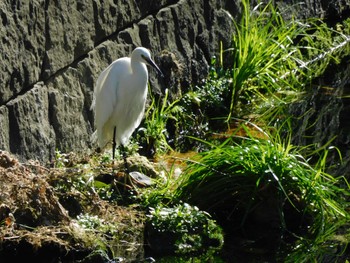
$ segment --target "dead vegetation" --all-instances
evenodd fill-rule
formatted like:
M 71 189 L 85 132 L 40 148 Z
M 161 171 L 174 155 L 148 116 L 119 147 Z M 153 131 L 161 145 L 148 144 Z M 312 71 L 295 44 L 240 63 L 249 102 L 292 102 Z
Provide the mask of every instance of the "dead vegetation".
M 93 181 L 94 176 L 101 176 L 109 167 L 101 165 L 98 171 L 92 170 L 86 159 L 79 159 L 76 155 L 65 156 L 65 166 L 50 168 L 44 167 L 39 163 L 31 161 L 25 163 L 21 163 L 7 152 L 0 151 L 0 257 L 7 262 L 12 262 L 22 259 L 38 262 L 106 262 L 108 258 L 128 258 L 128 260 L 137 260 L 143 257 L 143 242 L 144 212 L 136 206 L 125 206 L 104 199 L 98 194 Z M 93 158 L 88 159 L 92 161 L 97 161 Z

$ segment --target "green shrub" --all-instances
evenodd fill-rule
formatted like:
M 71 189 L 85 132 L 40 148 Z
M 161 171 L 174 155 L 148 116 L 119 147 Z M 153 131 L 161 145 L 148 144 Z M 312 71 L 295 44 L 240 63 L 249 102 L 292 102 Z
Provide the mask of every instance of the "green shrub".
M 178 254 L 197 254 L 204 251 L 210 247 L 221 248 L 223 241 L 223 235 L 221 229 L 211 217 L 208 213 L 200 210 L 196 207 L 185 203 L 176 205 L 170 208 L 159 205 L 154 208 L 151 207 L 148 216 L 148 238 L 151 248 L 156 252 L 163 254 L 171 254 L 174 252 Z

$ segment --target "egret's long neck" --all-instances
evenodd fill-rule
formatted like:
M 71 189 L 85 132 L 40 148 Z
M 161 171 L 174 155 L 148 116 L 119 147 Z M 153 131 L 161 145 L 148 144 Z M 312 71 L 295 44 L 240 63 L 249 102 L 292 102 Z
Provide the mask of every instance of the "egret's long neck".
M 136 75 L 134 76 L 141 79 L 148 79 L 148 73 L 147 66 L 143 63 L 137 60 L 135 61 L 131 60 L 131 66 L 132 74 Z

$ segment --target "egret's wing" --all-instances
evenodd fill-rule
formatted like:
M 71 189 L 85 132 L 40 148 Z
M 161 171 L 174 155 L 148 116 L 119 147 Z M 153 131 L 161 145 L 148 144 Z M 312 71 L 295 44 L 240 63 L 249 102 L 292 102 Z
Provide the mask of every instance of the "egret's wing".
M 95 109 L 97 97 L 98 97 L 101 90 L 103 86 L 103 84 L 110 71 L 112 64 L 105 69 L 101 72 L 96 82 L 94 89 L 93 99 L 90 110 L 94 110 Z
M 95 112 L 95 119 L 97 131 L 97 138 L 101 147 L 103 147 L 106 142 L 109 138 L 104 138 L 103 131 L 104 126 L 113 113 L 114 109 L 116 105 L 118 88 L 119 83 L 117 71 L 118 65 L 119 64 L 114 62 L 101 73 L 96 82 L 94 93 L 94 98 L 92 106 Z

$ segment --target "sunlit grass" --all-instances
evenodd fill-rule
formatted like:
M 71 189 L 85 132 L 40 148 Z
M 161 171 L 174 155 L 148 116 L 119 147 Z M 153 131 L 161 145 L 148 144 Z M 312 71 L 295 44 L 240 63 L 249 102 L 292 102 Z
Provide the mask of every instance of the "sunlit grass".
M 346 252 L 350 238 L 349 225 L 349 219 L 345 218 L 340 218 L 337 220 L 332 220 L 331 222 L 327 222 L 325 229 L 320 233 L 313 238 L 301 238 L 294 246 L 289 252 L 284 261 L 289 263 L 296 262 L 304 263 L 311 262 L 348 262 L 343 260 L 348 257 Z
M 245 126 L 248 136 L 244 138 L 235 136 L 226 140 L 220 145 L 211 144 L 212 149 L 199 154 L 199 159 L 189 163 L 174 193 L 175 200 L 183 200 L 211 213 L 232 218 L 243 228 L 249 228 L 247 220 L 261 204 L 273 200 L 273 207 L 269 206 L 267 213 L 278 212 L 276 227 L 280 227 L 283 231 L 296 238 L 295 248 L 295 253 L 305 250 L 305 246 L 313 247 L 315 251 L 322 246 L 320 240 L 329 240 L 335 224 L 349 218 L 345 197 L 348 195 L 348 189 L 341 189 L 340 183 L 348 185 L 344 178 L 336 178 L 325 172 L 325 160 L 328 152 L 325 148 L 318 163 L 312 167 L 308 162 L 299 152 L 299 148 L 291 145 L 288 138 L 284 140 L 279 137 L 269 135 L 269 139 L 257 139 L 249 135 L 249 129 Z M 286 214 L 295 214 L 292 221 Z
M 319 19 L 310 19 L 306 21 L 302 21 L 295 19 L 285 20 L 282 13 L 273 5 L 271 1 L 266 4 L 260 3 L 251 11 L 249 0 L 243 0 L 242 5 L 243 14 L 241 20 L 237 23 L 233 20 L 236 30 L 233 36 L 232 47 L 223 55 L 232 60 L 232 89 L 230 107 L 230 111 L 227 118 L 229 120 L 240 100 L 241 96 L 248 98 L 259 98 L 266 101 L 273 97 L 283 103 L 288 101 L 291 96 L 284 97 L 285 92 L 304 91 L 312 79 L 322 74 L 331 61 L 339 62 L 339 57 L 349 52 L 350 38 L 347 34 L 346 23 L 344 28 L 332 29 Z

